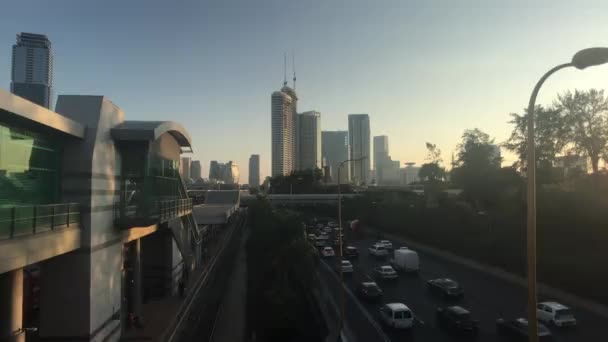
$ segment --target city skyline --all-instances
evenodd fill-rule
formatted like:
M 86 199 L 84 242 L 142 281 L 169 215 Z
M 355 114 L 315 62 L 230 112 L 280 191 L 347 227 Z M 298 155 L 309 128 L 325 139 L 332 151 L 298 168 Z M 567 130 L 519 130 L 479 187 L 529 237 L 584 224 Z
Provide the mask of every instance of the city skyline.
M 372 114 L 372 136 L 385 134 L 391 137 L 391 154 L 395 160 L 424 162 L 426 140 L 435 144 L 443 151 L 442 159 L 448 162 L 464 129 L 478 127 L 501 142 L 507 139 L 511 129 L 508 113 L 523 111 L 535 81 L 551 66 L 567 61 L 581 48 L 602 45 L 607 32 L 603 15 L 606 3 L 586 0 L 573 17 L 570 3 L 565 1 L 539 2 L 526 6 L 525 16 L 519 10 L 523 3 L 475 4 L 477 11 L 471 12 L 466 4 L 421 4 L 387 1 L 381 6 L 354 0 L 346 7 L 334 3 L 318 2 L 323 11 L 310 4 L 285 3 L 280 7 L 268 2 L 238 6 L 211 5 L 193 1 L 177 6 L 156 1 L 103 4 L 85 4 L 67 0 L 62 6 L 42 1 L 24 1 L 8 5 L 0 16 L 0 44 L 7 52 L 15 42 L 15 35 L 23 31 L 45 34 L 53 41 L 54 71 L 53 88 L 55 94 L 95 94 L 107 96 L 137 119 L 159 120 L 171 112 L 173 119 L 194 130 L 192 159 L 201 160 L 205 175 L 211 159 L 230 159 L 245 166 L 250 153 L 258 153 L 262 156 L 261 177 L 269 176 L 271 155 L 268 94 L 279 87 L 283 76 L 283 52 L 294 49 L 298 58 L 298 93 L 302 96 L 301 108 L 317 108 L 323 115 L 323 128 L 327 130 L 347 130 L 347 113 L 367 112 Z M 598 67 L 590 71 L 566 70 L 552 78 L 539 94 L 538 104 L 551 104 L 557 94 L 569 89 L 606 88 L 608 67 Z M 9 90 L 11 78 L 11 53 L 6 52 L 0 55 L 0 87 Z M 225 140 L 226 130 L 238 136 L 252 136 L 251 143 Z M 245 32 L 236 30 L 236 22 L 256 29 Z M 171 30 L 155 25 L 161 18 L 168 21 Z M 505 152 L 505 166 L 516 159 Z M 57 21 L 58 15 L 67 15 L 71 20 Z M 107 17 L 113 17 L 113 25 L 107 25 Z M 288 18 L 279 14 L 286 11 L 292 14 Z M 309 26 L 311 19 L 319 24 Z M 23 12 L 29 16 L 13 16 Z M 94 31 L 96 40 L 89 39 Z

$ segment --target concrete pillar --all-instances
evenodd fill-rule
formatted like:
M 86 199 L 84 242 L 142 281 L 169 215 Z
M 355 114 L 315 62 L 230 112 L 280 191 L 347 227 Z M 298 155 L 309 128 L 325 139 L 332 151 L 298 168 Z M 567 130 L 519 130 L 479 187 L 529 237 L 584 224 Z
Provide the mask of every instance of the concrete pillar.
M 133 306 L 134 312 L 138 317 L 142 317 L 142 277 L 141 254 L 141 239 L 137 239 L 133 241 L 132 256 L 133 254 L 133 292 Z
M 25 332 L 19 332 L 19 329 L 23 328 L 23 269 L 18 269 L 0 275 L 0 340 L 7 340 L 11 342 L 25 342 Z

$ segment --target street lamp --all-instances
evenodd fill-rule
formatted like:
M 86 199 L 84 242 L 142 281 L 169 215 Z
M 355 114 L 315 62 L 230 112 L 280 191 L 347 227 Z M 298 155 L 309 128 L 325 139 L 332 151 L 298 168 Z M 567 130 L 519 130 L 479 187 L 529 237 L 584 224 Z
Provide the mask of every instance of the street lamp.
M 343 256 L 343 242 L 342 238 L 343 232 L 341 212 L 341 185 L 340 180 L 341 170 L 344 164 L 350 162 L 354 162 L 361 161 L 367 159 L 367 155 L 359 158 L 353 159 L 348 159 L 341 162 L 338 167 L 337 185 L 338 187 L 338 213 L 339 235 L 339 262 L 338 267 L 340 271 L 340 279 L 342 283 L 341 286 L 345 286 L 343 284 L 344 279 L 343 278 L 342 264 Z M 341 293 L 341 297 L 340 306 L 341 310 L 340 321 L 340 327 L 342 331 L 344 321 L 345 299 L 344 289 Z
M 528 132 L 527 139 L 527 236 L 527 265 L 528 287 L 528 333 L 530 342 L 538 342 L 537 329 L 537 314 L 536 310 L 537 300 L 536 277 L 537 269 L 536 256 L 536 168 L 535 147 L 534 114 L 535 104 L 537 95 L 541 87 L 548 77 L 560 70 L 569 67 L 575 67 L 582 70 L 588 67 L 608 63 L 608 48 L 589 48 L 577 52 L 573 57 L 571 62 L 558 65 L 550 70 L 542 76 L 535 86 L 531 95 L 528 108 L 528 113 L 527 128 Z

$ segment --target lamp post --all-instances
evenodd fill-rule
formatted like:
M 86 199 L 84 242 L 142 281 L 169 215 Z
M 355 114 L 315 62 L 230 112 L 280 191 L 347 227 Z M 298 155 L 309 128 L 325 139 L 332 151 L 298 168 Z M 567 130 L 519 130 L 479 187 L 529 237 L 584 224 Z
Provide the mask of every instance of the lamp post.
M 530 342 L 538 342 L 537 331 L 538 327 L 536 307 L 537 303 L 536 272 L 537 274 L 536 251 L 536 170 L 535 145 L 534 118 L 535 103 L 537 95 L 541 87 L 548 77 L 560 70 L 572 66 L 582 70 L 588 67 L 608 63 L 608 48 L 589 48 L 577 52 L 573 57 L 571 62 L 558 65 L 551 69 L 542 76 L 535 86 L 532 93 L 529 101 L 527 127 L 527 189 L 527 266 L 528 288 L 528 334 Z
M 363 157 L 354 159 L 348 159 L 341 162 L 338 167 L 338 175 L 337 179 L 338 193 L 338 213 L 339 235 L 339 262 L 338 266 L 340 273 L 341 286 L 343 286 L 343 273 L 342 269 L 343 251 L 343 242 L 342 238 L 343 232 L 341 211 L 341 185 L 340 180 L 341 170 L 344 164 L 354 161 L 361 161 L 368 158 L 364 155 Z M 341 315 L 340 316 L 340 329 L 342 330 L 344 322 L 345 298 L 344 290 L 341 291 L 340 304 Z

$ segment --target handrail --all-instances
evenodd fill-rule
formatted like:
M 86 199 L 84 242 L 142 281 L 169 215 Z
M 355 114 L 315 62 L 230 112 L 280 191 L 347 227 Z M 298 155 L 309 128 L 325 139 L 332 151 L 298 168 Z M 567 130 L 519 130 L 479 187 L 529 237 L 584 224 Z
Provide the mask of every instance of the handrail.
M 78 203 L 61 203 L 59 204 L 29 205 L 19 206 L 13 206 L 0 208 L 0 240 L 35 234 L 53 230 L 61 229 L 80 224 L 80 211 Z

